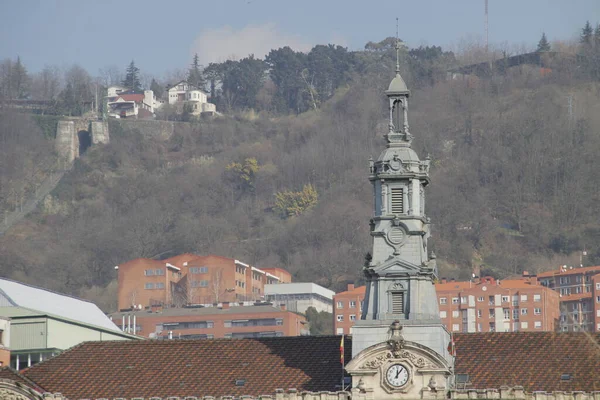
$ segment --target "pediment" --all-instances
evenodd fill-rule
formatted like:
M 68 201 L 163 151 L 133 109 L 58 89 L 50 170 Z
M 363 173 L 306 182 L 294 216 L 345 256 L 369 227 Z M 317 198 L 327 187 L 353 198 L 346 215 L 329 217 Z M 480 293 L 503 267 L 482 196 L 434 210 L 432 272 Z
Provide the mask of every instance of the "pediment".
M 372 346 L 365 349 L 355 356 L 345 368 L 351 374 L 356 374 L 360 375 L 376 373 L 386 365 L 398 362 L 408 364 L 417 370 L 438 371 L 450 371 L 450 365 L 442 356 L 432 349 L 417 343 L 409 341 L 404 341 L 401 346 L 393 345 L 387 342 L 383 342 Z
M 381 276 L 382 275 L 413 275 L 421 271 L 421 267 L 414 264 L 401 259 L 396 258 L 392 258 L 389 260 L 387 260 L 377 265 L 372 268 L 373 272 Z

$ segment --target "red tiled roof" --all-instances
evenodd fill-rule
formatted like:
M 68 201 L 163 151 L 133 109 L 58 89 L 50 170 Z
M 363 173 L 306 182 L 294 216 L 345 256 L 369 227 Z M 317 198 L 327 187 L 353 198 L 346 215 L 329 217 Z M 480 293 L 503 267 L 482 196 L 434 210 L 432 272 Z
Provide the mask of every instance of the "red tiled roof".
M 540 391 L 600 391 L 600 335 L 584 333 L 523 332 L 513 333 L 484 333 L 454 334 L 456 348 L 455 373 L 460 374 L 468 374 L 470 383 L 468 387 L 477 389 L 498 388 L 503 385 L 511 386 L 522 385 L 527 392 Z M 562 374 L 571 374 L 572 380 L 561 380 Z
M 87 342 L 74 347 L 47 361 L 37 364 L 26 371 L 25 375 L 51 392 L 59 392 L 71 400 L 87 398 L 116 398 L 184 396 L 231 396 L 274 394 L 276 389 L 296 388 L 300 391 L 334 391 L 340 380 L 341 368 L 339 357 L 340 336 L 309 336 L 250 339 L 111 341 L 99 342 Z M 345 338 L 347 362 L 351 357 L 351 337 Z M 237 379 L 246 379 L 242 387 L 234 384 Z
M 115 101 L 118 101 L 119 97 L 125 101 L 133 101 L 139 103 L 143 102 L 144 98 L 144 94 L 121 94 L 117 96 Z
M 537 274 L 538 278 L 547 277 L 558 276 L 558 275 L 562 276 L 597 271 L 600 273 L 600 266 L 592 266 L 588 267 L 576 267 L 571 269 L 561 270 L 561 269 L 550 271 L 539 273 Z
M 42 393 L 47 391 L 41 387 L 31 380 L 21 374 L 17 371 L 9 367 L 2 367 L 0 370 L 0 379 L 5 379 L 14 381 L 22 383 L 35 390 Z
M 362 285 L 364 286 L 355 287 L 353 290 L 349 290 L 337 293 L 336 294 L 335 296 L 351 294 L 364 295 L 366 291 L 366 286 Z

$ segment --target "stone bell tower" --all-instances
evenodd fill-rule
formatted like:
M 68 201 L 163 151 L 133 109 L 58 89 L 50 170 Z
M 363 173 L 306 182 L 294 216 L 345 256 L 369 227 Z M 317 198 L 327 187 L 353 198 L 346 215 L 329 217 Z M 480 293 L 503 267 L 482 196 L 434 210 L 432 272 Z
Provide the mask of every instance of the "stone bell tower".
M 441 323 L 435 287 L 433 283 L 437 273 L 435 255 L 428 252 L 428 241 L 430 234 L 430 221 L 425 212 L 425 187 L 430 183 L 429 172 L 430 161 L 428 157 L 422 161 L 411 147 L 413 137 L 409 131 L 408 116 L 408 101 L 411 94 L 399 72 L 399 44 L 396 44 L 397 57 L 396 74 L 385 93 L 389 101 L 389 118 L 388 131 L 386 135 L 387 145 L 376 161 L 370 160 L 369 179 L 373 185 L 374 213 L 371 223 L 371 235 L 373 239 L 372 257 L 364 268 L 364 273 L 367 280 L 365 297 L 361 319 L 353 328 L 353 357 L 370 346 L 387 341 L 390 325 L 397 320 L 402 325 L 404 339 L 429 348 L 451 363 L 452 359 L 447 350 L 450 336 Z

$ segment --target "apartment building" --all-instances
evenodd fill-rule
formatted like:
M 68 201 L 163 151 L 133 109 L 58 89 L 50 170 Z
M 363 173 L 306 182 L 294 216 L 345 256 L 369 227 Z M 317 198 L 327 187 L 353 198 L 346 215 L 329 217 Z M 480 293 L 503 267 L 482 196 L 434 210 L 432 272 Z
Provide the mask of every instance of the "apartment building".
M 559 269 L 538 274 L 538 279 L 542 285 L 555 291 L 560 295 L 560 324 L 559 329 L 562 331 L 577 331 L 600 332 L 600 266 L 582 267 L 575 267 L 561 266 Z
M 525 273 L 522 279 L 497 280 L 492 277 L 476 278 L 471 281 L 461 282 L 443 280 L 435 285 L 437 294 L 441 321 L 450 332 L 504 332 L 527 331 L 553 331 L 557 329 L 559 316 L 559 294 L 541 285 L 536 278 Z
M 277 269 L 276 274 L 254 267 L 235 259 L 213 255 L 202 256 L 187 253 L 163 260 L 140 258 L 129 261 L 116 267 L 118 271 L 118 310 L 131 309 L 145 309 L 153 306 L 178 307 L 193 304 L 208 304 L 239 301 L 252 301 L 264 299 L 264 285 L 291 281 L 291 275 L 285 270 Z
M 361 318 L 363 300 L 365 295 L 365 286 L 355 287 L 354 284 L 347 284 L 347 290 L 336 294 L 333 297 L 334 311 L 333 309 L 334 329 L 336 335 L 348 334 L 352 334 L 352 328 L 356 320 Z
M 313 307 L 318 312 L 332 312 L 333 297 L 336 293 L 332 291 L 314 283 L 280 283 L 278 284 L 266 284 L 264 290 L 266 300 L 278 305 L 285 304 L 288 310 L 301 313 L 305 313 L 309 307 Z
M 309 335 L 308 325 L 304 316 L 287 310 L 285 306 L 276 307 L 269 303 L 256 303 L 244 306 L 237 303 L 222 302 L 216 306 L 205 307 L 201 306 L 189 306 L 181 308 L 154 308 L 150 310 L 135 310 L 110 314 L 111 318 L 123 331 L 148 338 L 161 339 L 202 339 L 225 338 L 248 338 Z

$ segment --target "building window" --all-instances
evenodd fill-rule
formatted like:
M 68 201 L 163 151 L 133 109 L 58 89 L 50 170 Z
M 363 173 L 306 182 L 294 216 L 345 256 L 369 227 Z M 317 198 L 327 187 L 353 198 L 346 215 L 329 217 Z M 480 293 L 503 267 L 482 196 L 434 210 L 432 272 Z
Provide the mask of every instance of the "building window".
M 458 318 L 460 315 L 459 311 L 455 311 L 457 310 L 453 311 L 452 312 L 452 317 L 454 318 Z
M 541 300 L 541 295 L 539 294 L 534 294 L 533 297 L 534 302 L 542 301 Z
M 537 329 L 539 329 L 543 326 L 542 325 L 541 321 L 536 321 L 534 323 L 534 327 Z
M 156 283 L 156 289 L 164 289 L 165 285 L 163 282 L 158 282 L 160 283 Z
M 489 332 L 494 332 L 496 331 L 496 327 L 494 322 L 490 322 L 489 327 Z
M 466 304 L 467 302 L 467 297 L 464 297 L 464 296 L 460 298 L 461 304 Z
M 460 325 L 458 324 L 453 324 L 452 326 L 452 330 L 455 331 L 459 331 L 460 329 Z
M 355 321 L 356 319 L 356 315 L 352 314 L 349 316 L 350 321 Z
M 350 301 L 349 303 L 349 307 L 352 308 L 356 308 L 356 301 Z
M 191 274 L 203 274 L 208 272 L 208 267 L 190 267 L 189 270 Z
M 513 306 L 518 306 L 519 302 L 519 300 L 518 302 L 519 296 L 517 295 L 513 295 L 512 302 Z
M 343 322 L 344 318 L 343 317 L 345 316 L 341 315 L 337 315 L 336 317 L 338 322 Z
M 522 308 L 521 310 L 521 314 L 523 315 L 527 315 L 527 308 Z
M 477 299 L 478 302 L 483 302 L 484 301 L 484 297 L 478 297 L 478 301 Z
M 534 315 L 541 315 L 541 308 L 534 308 Z
M 527 300 L 527 295 L 521 295 L 521 302 L 526 302 Z
M 391 188 L 391 210 L 392 214 L 402 214 L 403 212 L 403 188 Z
M 600 282 L 597 282 L 596 285 L 596 289 L 600 290 Z
M 522 322 L 521 323 L 521 329 L 528 329 L 528 322 L 524 321 Z
M 344 333 L 344 328 L 342 327 L 338 327 L 336 331 L 337 335 L 343 335 Z
M 571 288 L 561 288 L 560 290 L 560 294 L 563 295 L 571 295 Z
M 192 280 L 191 283 L 191 287 L 195 287 L 193 288 L 200 287 L 208 287 L 209 285 L 209 281 L 207 280 L 202 280 L 198 281 L 196 280 Z
M 495 296 L 488 296 L 488 301 L 489 305 L 494 305 L 495 303 Z
M 343 303 L 342 301 L 338 301 L 337 303 L 337 307 L 338 309 L 342 309 L 343 307 Z
M 153 269 L 148 269 L 144 271 L 144 275 L 147 276 L 152 276 L 154 275 L 154 271 L 156 270 Z
M 392 314 L 404 314 L 403 294 L 405 293 L 401 292 L 393 292 L 391 293 L 392 301 Z
M 479 309 L 477 311 L 477 317 L 480 318 L 482 317 L 482 311 L 483 310 Z
M 155 284 L 153 283 L 145 283 L 144 288 L 147 289 L 153 289 L 155 288 Z
M 443 297 L 442 296 L 439 300 L 440 304 L 445 304 L 443 305 L 447 304 L 447 298 Z M 600 296 L 599 297 L 600 299 Z
M 581 283 L 582 281 L 582 276 L 580 275 L 578 275 L 575 277 L 576 283 Z
M 494 317 L 495 319 L 495 310 L 493 309 L 489 309 L 489 318 L 493 319 Z
M 452 304 L 457 304 L 459 303 L 459 299 L 458 297 L 454 297 L 453 299 L 452 297 Z
M 509 302 L 509 296 L 502 296 L 502 301 L 503 303 L 507 302 L 505 303 Z
M 447 316 L 447 312 L 445 311 L 440 311 L 440 318 L 446 318 Z M 600 314 L 600 309 L 599 312 Z
M 510 320 L 510 309 L 506 308 L 503 309 L 504 320 Z
M 513 309 L 513 320 L 514 320 L 518 321 L 519 319 L 519 309 L 517 308 L 518 309 Z

